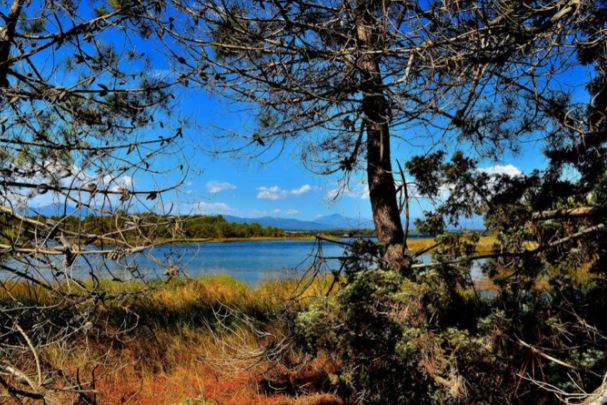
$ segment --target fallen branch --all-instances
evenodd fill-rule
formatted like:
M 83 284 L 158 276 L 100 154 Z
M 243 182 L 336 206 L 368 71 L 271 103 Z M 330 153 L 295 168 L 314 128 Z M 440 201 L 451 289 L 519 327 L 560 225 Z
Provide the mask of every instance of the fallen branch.
M 594 216 L 599 214 L 601 210 L 597 207 L 580 207 L 576 208 L 559 209 L 537 212 L 532 215 L 532 221 L 545 220 L 559 218 L 570 218 L 583 217 Z

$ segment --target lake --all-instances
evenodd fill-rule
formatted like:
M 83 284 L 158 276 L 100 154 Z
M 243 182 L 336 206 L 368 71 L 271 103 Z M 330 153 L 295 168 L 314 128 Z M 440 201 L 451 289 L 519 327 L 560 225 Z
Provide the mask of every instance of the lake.
M 165 245 L 154 247 L 141 254 L 132 255 L 115 262 L 95 256 L 79 257 L 68 270 L 74 278 L 86 278 L 91 268 L 101 277 L 116 277 L 122 279 L 132 278 L 134 274 L 143 274 L 147 279 L 166 277 L 167 267 L 172 269 L 180 275 L 192 277 L 211 275 L 228 274 L 250 285 L 254 286 L 267 279 L 288 278 L 301 276 L 309 268 L 313 261 L 313 256 L 317 251 L 319 242 L 308 240 L 272 240 L 268 241 L 250 241 Z M 342 245 L 322 241 L 322 256 L 333 258 L 327 260 L 325 270 L 339 268 L 339 262 L 335 258 L 343 255 L 344 249 Z M 473 278 L 481 278 L 480 264 L 474 266 Z M 35 263 L 29 270 L 31 272 L 35 266 L 41 273 L 45 273 L 40 263 Z M 62 258 L 58 257 L 54 264 L 60 269 Z M 427 262 L 430 257 L 426 256 L 420 259 Z M 347 242 L 352 240 L 345 239 L 341 241 Z

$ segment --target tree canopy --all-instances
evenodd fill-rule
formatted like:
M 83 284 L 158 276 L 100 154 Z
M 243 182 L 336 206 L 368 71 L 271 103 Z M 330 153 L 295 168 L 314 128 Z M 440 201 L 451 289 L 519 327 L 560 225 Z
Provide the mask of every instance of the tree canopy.
M 105 278 L 120 279 L 106 264 L 111 260 L 127 272 L 126 278 L 138 278 L 142 275 L 124 258 L 130 253 L 143 251 L 152 243 L 144 239 L 124 239 L 122 232 L 139 232 L 157 224 L 138 222 L 127 213 L 132 205 L 154 208 L 164 193 L 180 184 L 164 184 L 159 187 L 141 187 L 137 182 L 141 177 L 162 174 L 153 164 L 159 157 L 180 152 L 175 146 L 183 133 L 178 120 L 162 121 L 172 104 L 171 83 L 150 73 L 152 54 L 142 51 L 141 44 L 154 38 L 156 25 L 142 17 L 149 11 L 160 14 L 165 4 L 155 1 L 95 1 L 91 2 L 14 0 L 2 3 L 0 37 L 0 210 L 1 222 L 0 237 L 2 301 L 0 305 L 0 355 L 2 359 L 0 383 L 13 400 L 53 400 L 55 394 L 46 392 L 60 385 L 83 388 L 91 381 L 55 378 L 57 370 L 39 360 L 38 353 L 42 348 L 66 343 L 73 336 L 96 329 L 98 316 L 95 309 L 103 300 L 112 298 L 100 281 Z M 93 215 L 122 217 L 103 230 L 94 229 L 89 233 L 83 226 L 73 227 L 70 218 Z M 50 301 L 34 305 L 11 294 L 14 288 L 47 293 Z M 56 207 L 56 217 L 36 216 L 37 209 L 47 204 Z M 75 262 L 85 265 L 87 278 L 76 277 L 72 271 Z M 28 375 L 30 360 L 35 362 L 36 378 L 21 380 Z M 98 252 L 101 262 L 87 260 Z M 60 317 L 61 311 L 71 311 L 72 316 Z M 185 174 L 187 166 L 173 170 Z M 100 249 L 90 249 L 95 242 Z
M 568 115 L 568 95 L 557 80 L 588 61 L 588 57 L 572 61 L 583 47 L 595 48 L 592 31 L 601 32 L 589 22 L 601 9 L 599 3 L 579 4 L 566 1 L 498 4 L 491 2 L 393 2 L 353 1 L 315 2 L 291 0 L 254 2 L 179 2 L 178 7 L 188 15 L 171 33 L 180 46 L 179 60 L 198 73 L 197 82 L 239 102 L 257 105 L 257 126 L 250 134 L 235 134 L 244 138 L 244 146 L 268 148 L 277 143 L 303 139 L 302 156 L 312 169 L 324 173 L 342 172 L 346 177 L 355 169 L 365 168 L 377 234 L 385 249 L 385 260 L 390 266 L 409 273 L 411 262 L 400 217 L 408 181 L 394 160 L 405 161 L 418 152 L 412 145 L 407 156 L 391 156 L 391 142 L 421 143 L 423 154 L 459 143 L 475 153 L 477 158 L 497 157 L 505 150 L 517 150 L 520 141 L 539 136 L 552 146 L 588 131 L 578 118 L 580 111 Z

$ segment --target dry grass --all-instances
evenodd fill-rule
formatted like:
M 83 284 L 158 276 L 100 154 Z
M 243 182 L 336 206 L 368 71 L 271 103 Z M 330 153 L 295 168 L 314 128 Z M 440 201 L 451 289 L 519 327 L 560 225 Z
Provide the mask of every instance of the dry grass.
M 205 278 L 188 282 L 177 282 L 162 289 L 143 299 L 147 310 L 158 315 L 153 318 L 142 317 L 142 322 L 148 323 L 147 333 L 140 333 L 115 355 L 118 363 L 129 365 L 102 380 L 98 386 L 100 403 L 109 404 L 123 403 L 127 400 L 137 404 L 172 404 L 188 398 L 200 398 L 220 404 L 337 404 L 335 397 L 331 403 L 328 396 L 316 396 L 295 399 L 279 394 L 270 395 L 265 393 L 260 383 L 272 371 L 281 367 L 254 355 L 262 353 L 263 345 L 267 338 L 257 336 L 245 325 L 231 325 L 229 330 L 214 328 L 212 318 L 207 324 L 191 311 L 204 311 L 205 307 L 220 303 L 238 309 L 243 314 L 252 318 L 263 318 L 266 312 L 276 310 L 293 296 L 296 281 L 274 281 L 265 283 L 252 290 L 229 276 Z M 322 290 L 323 279 L 318 279 L 306 293 L 309 297 Z M 178 322 L 170 322 L 167 313 L 181 315 Z M 266 329 L 277 335 L 280 331 L 272 330 L 271 318 Z
M 431 238 L 417 238 L 415 239 L 409 239 L 407 242 L 409 248 L 414 251 L 419 251 L 427 249 L 434 245 L 437 242 Z M 481 254 L 486 254 L 491 252 L 496 240 L 496 236 L 481 236 L 479 241 L 476 247 L 476 253 Z
M 115 303 L 109 301 L 98 309 L 101 315 L 98 327 L 105 333 L 91 332 L 80 336 L 68 346 L 50 345 L 40 355 L 49 368 L 60 369 L 73 380 L 78 373 L 82 381 L 90 381 L 94 370 L 96 383 L 95 390 L 98 404 L 175 404 L 189 398 L 194 405 L 197 398 L 222 404 L 341 404 L 340 398 L 310 389 L 309 395 L 300 397 L 268 392 L 263 385 L 268 378 L 287 379 L 285 384 L 314 386 L 314 380 L 327 371 L 327 364 L 318 359 L 300 374 L 292 374 L 286 368 L 259 357 L 268 341 L 280 338 L 281 332 L 276 316 L 286 307 L 301 308 L 315 298 L 326 293 L 332 282 L 332 276 L 318 277 L 309 282 L 298 280 L 271 280 L 253 289 L 229 276 L 214 276 L 191 280 L 175 280 L 148 285 L 132 282 L 122 283 L 103 281 L 103 287 L 110 295 L 129 294 L 128 298 Z M 54 303 L 58 299 L 46 291 L 20 282 L 4 282 L 0 291 L 0 300 L 7 302 Z M 126 312 L 125 308 L 139 315 L 137 326 L 127 333 L 118 333 Z M 425 249 L 435 243 L 429 239 L 412 239 L 409 244 L 413 250 Z M 489 249 L 494 240 L 484 236 L 478 245 L 480 254 Z M 55 393 L 64 403 L 72 403 L 75 397 L 63 393 Z M 256 335 L 250 325 L 268 332 L 268 336 Z M 233 317 L 227 308 L 235 310 L 241 317 Z
M 98 326 L 107 333 L 90 332 L 70 342 L 70 346 L 53 345 L 44 349 L 40 354 L 48 368 L 60 369 L 73 379 L 78 373 L 82 381 L 90 381 L 94 369 L 96 377 L 96 397 L 99 404 L 171 404 L 190 399 L 202 398 L 222 404 L 333 404 L 325 397 L 295 399 L 284 395 L 265 392 L 260 384 L 268 373 L 280 367 L 259 356 L 268 341 L 280 337 L 281 332 L 274 319 L 284 305 L 302 305 L 303 300 L 325 292 L 328 280 L 322 277 L 313 282 L 304 295 L 298 294 L 298 282 L 291 280 L 265 282 L 253 289 L 229 276 L 215 276 L 192 280 L 176 280 L 158 285 L 150 292 L 132 297 L 117 304 L 109 302 L 101 309 L 102 316 Z M 12 296 L 22 300 L 46 304 L 54 302 L 55 298 L 35 288 L 17 282 L 5 284 L 0 293 L 0 299 L 8 300 Z M 136 293 L 145 287 L 141 284 L 103 281 L 105 289 L 112 293 Z M 140 316 L 137 327 L 125 334 L 118 334 L 119 326 L 123 319 L 125 306 Z M 271 335 L 259 336 L 247 323 L 223 311 L 228 307 Z M 54 393 L 61 403 L 72 403 L 75 396 L 63 393 Z
M 124 403 L 127 398 L 131 404 L 170 404 L 179 402 L 185 399 L 202 397 L 209 401 L 225 404 L 277 403 L 280 397 L 272 397 L 261 393 L 257 386 L 257 382 L 267 366 L 260 364 L 257 368 L 248 369 L 244 368 L 238 373 L 226 372 L 214 364 L 205 361 L 205 352 L 213 350 L 215 343 L 213 339 L 207 336 L 195 339 L 182 336 L 161 336 L 157 341 L 165 343 L 162 348 L 164 352 L 156 359 L 142 359 L 141 354 L 149 355 L 149 346 L 153 342 L 143 341 L 132 342 L 130 346 L 145 345 L 145 353 L 137 353 L 144 348 L 132 347 L 119 353 L 122 364 L 130 360 L 130 365 L 119 371 L 109 375 L 98 383 L 99 403 L 110 404 Z

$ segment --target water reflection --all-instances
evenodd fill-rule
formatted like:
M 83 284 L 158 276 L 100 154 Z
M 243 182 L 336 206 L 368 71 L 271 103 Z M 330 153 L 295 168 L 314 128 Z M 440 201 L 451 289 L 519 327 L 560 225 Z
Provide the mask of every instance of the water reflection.
M 95 254 L 78 258 L 68 270 L 71 276 L 82 279 L 88 277 L 93 271 L 97 276 L 124 279 L 131 279 L 135 275 L 142 274 L 148 279 L 165 277 L 168 268 L 179 274 L 195 277 L 210 275 L 228 274 L 252 286 L 264 280 L 285 278 L 301 276 L 312 263 L 317 246 L 316 241 L 276 240 L 274 241 L 253 241 L 218 243 L 199 243 L 157 246 L 142 253 L 126 257 L 117 261 L 105 260 Z M 339 268 L 339 262 L 335 258 L 343 255 L 344 247 L 340 245 L 326 242 L 322 244 L 323 256 L 334 258 L 327 261 L 327 268 Z M 56 257 L 51 264 L 45 263 L 32 263 L 30 271 L 47 272 L 50 277 L 51 267 L 56 267 L 55 272 L 62 271 L 62 257 Z M 472 272 L 473 279 L 482 279 L 481 262 L 473 263 Z M 420 258 L 424 263 L 432 259 L 427 254 Z M 22 266 L 12 262 L 13 266 Z

